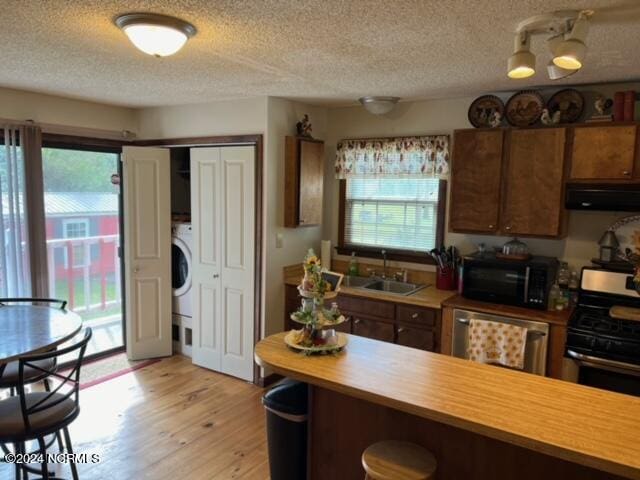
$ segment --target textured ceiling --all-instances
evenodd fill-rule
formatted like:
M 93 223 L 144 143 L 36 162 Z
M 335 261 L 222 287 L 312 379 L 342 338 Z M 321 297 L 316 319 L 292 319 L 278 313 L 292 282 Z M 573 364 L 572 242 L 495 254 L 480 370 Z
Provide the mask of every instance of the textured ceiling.
M 521 82 L 506 78 L 506 61 L 511 52 L 514 27 L 528 16 L 568 8 L 595 8 L 589 40 L 588 60 L 582 71 L 559 84 L 640 80 L 640 0 L 245 0 L 156 0 L 142 1 L 86 0 L 0 0 L 3 13 L 0 17 L 0 86 L 36 91 L 135 107 L 189 103 L 264 95 L 279 96 L 321 104 L 346 104 L 363 95 L 393 95 L 408 99 L 449 97 L 551 84 L 543 69 L 550 56 L 541 39 L 534 39 L 533 50 L 538 55 L 538 75 Z M 137 51 L 112 22 L 116 15 L 133 11 L 147 11 L 178 16 L 193 23 L 199 32 L 177 55 L 159 60 Z

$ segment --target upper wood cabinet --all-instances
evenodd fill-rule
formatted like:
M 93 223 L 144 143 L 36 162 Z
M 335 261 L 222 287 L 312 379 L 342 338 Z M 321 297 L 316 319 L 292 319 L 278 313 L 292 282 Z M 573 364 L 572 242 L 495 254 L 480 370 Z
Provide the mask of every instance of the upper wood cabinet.
M 452 179 L 449 229 L 453 231 L 487 233 L 493 233 L 497 231 L 498 227 L 500 204 L 500 193 L 504 130 L 461 130 L 455 132 L 452 165 Z
M 570 180 L 618 180 L 631 179 L 634 175 L 634 165 L 636 161 L 636 141 L 637 125 L 610 125 L 608 126 L 587 126 L 574 128 L 570 176 Z M 640 172 L 636 171 L 635 176 L 640 178 Z
M 324 145 L 323 141 L 306 138 L 287 136 L 285 142 L 285 216 L 284 221 L 285 227 L 293 227 L 313 225 L 318 225 L 322 223 L 323 186 L 324 170 Z
M 546 129 L 535 129 L 513 130 L 509 133 L 506 163 L 503 180 L 503 196 L 500 227 L 501 233 L 509 235 L 524 235 L 556 237 L 564 234 L 564 211 L 563 184 L 565 160 L 565 140 L 566 132 L 564 128 L 548 128 Z

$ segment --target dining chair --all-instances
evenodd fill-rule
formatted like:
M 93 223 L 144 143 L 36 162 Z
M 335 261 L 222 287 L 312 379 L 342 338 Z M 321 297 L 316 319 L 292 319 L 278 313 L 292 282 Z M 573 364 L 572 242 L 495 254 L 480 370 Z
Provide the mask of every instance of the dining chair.
M 80 371 L 85 351 L 92 334 L 91 328 L 86 328 L 81 340 L 53 351 L 21 357 L 18 361 L 18 395 L 8 397 L 0 401 L 0 443 L 12 444 L 16 453 L 25 453 L 25 443 L 33 440 L 37 441 L 43 461 L 39 472 L 44 480 L 52 479 L 47 462 L 45 437 L 63 431 L 67 453 L 74 454 L 67 426 L 76 419 L 80 411 L 79 401 Z M 39 392 L 27 392 L 23 379 L 28 368 L 39 371 L 56 380 L 51 391 Z M 57 366 L 57 359 L 63 355 L 72 359 L 68 364 L 70 368 L 62 373 L 55 370 L 49 371 L 39 366 L 48 360 L 54 360 Z M 20 480 L 21 473 L 34 472 L 28 465 L 15 464 L 15 479 Z M 77 480 L 78 476 L 76 464 L 71 457 L 70 464 L 73 479 Z

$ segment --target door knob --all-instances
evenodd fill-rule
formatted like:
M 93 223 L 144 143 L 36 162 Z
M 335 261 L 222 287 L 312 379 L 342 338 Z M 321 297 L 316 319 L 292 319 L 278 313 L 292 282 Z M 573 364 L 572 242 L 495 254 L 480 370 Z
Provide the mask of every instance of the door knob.
M 219 274 L 214 274 L 213 277 L 215 279 L 219 278 Z

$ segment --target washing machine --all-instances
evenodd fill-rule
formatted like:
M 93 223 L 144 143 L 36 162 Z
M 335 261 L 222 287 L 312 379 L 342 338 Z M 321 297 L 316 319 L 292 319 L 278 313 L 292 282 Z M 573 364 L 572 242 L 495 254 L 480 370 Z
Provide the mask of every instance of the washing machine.
M 192 228 L 190 223 L 178 222 L 172 224 L 172 252 L 171 256 L 172 270 L 172 316 L 173 332 L 172 332 L 174 351 L 191 357 L 192 329 L 191 320 L 193 308 L 192 301 Z

